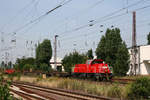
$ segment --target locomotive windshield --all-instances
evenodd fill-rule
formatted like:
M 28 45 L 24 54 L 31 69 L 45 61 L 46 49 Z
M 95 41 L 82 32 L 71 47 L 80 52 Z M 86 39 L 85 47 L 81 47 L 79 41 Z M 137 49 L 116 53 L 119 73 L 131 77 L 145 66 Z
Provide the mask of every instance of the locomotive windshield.
M 91 60 L 87 60 L 86 64 L 87 62 L 88 66 L 91 62 Z
M 93 59 L 92 64 L 99 64 L 103 63 L 103 60 L 94 60 Z

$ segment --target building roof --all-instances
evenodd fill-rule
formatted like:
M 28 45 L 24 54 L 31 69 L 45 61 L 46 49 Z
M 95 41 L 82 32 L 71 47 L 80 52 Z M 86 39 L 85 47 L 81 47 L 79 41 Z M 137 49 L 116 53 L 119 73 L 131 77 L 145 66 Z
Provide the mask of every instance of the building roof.
M 62 62 L 62 58 L 58 57 L 57 58 L 57 62 L 61 62 L 60 63 Z M 50 62 L 54 62 L 54 57 L 52 57 L 50 61 Z
M 139 45 L 136 47 L 148 46 L 150 46 L 150 45 Z M 131 49 L 133 47 L 128 47 L 128 49 Z

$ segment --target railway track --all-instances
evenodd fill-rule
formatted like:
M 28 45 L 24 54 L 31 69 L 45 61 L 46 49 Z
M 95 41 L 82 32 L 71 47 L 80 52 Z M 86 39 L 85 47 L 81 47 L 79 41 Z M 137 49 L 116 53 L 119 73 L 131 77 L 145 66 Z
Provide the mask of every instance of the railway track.
M 125 79 L 115 78 L 110 81 L 115 82 L 117 82 L 123 84 L 128 84 L 135 81 L 134 79 Z
M 112 80 L 116 81 L 114 80 L 119 81 L 132 82 L 136 80 L 134 79 L 125 79 L 117 78 L 115 78 L 113 79 Z
M 11 92 L 18 95 L 19 96 L 23 98 L 23 100 L 25 99 L 26 100 L 44 100 L 46 99 L 38 96 L 33 95 L 23 92 L 12 89 L 10 89 Z
M 66 97 L 70 99 L 67 100 L 73 99 L 78 100 L 118 100 L 115 98 L 116 99 L 106 97 L 93 95 L 81 93 L 70 91 L 62 89 L 52 88 L 45 87 L 34 85 L 30 83 L 17 82 L 13 82 L 13 85 L 20 88 L 20 89 L 31 93 L 34 92 L 34 94 L 36 94 L 46 98 L 49 100 L 51 99 L 56 100 L 58 99 L 52 98 L 49 99 L 48 97 L 50 96 L 51 97 L 50 95 L 47 94 L 52 94 L 57 95 L 62 97 Z M 48 95 L 43 95 L 46 94 Z M 42 100 L 44 99 L 39 99 Z
M 95 81 L 88 79 L 81 79 L 73 78 L 76 80 L 81 81 L 85 81 L 86 83 L 86 81 L 91 83 L 92 84 L 106 84 L 106 85 L 114 83 L 118 83 L 122 85 L 125 85 L 135 81 L 136 80 L 130 79 L 119 79 L 121 78 L 117 79 L 119 78 L 114 78 L 110 80 L 96 81 Z

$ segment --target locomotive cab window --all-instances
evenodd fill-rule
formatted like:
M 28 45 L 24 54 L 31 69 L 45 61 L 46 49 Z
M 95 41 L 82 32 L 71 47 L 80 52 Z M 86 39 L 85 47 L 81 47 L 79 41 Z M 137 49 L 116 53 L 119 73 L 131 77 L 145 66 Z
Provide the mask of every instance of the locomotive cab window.
M 100 64 L 104 62 L 101 60 L 94 60 L 94 62 L 93 60 L 91 64 Z
M 88 64 L 88 66 L 91 62 L 91 60 L 87 60 L 86 64 Z

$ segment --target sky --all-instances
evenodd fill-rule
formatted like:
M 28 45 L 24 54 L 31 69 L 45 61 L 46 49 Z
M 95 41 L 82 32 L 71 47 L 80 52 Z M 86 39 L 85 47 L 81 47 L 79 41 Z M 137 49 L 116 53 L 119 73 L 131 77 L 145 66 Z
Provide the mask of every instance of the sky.
M 81 53 L 85 53 L 92 48 L 94 52 L 97 46 L 97 45 L 100 40 L 101 36 L 105 34 L 106 29 L 112 26 L 120 28 L 121 32 L 122 39 L 126 42 L 127 46 L 130 47 L 132 43 L 132 12 L 136 10 L 137 29 L 137 45 L 147 45 L 147 35 L 150 31 L 150 0 L 72 0 L 66 4 L 50 13 L 46 16 L 41 19 L 36 21 L 33 24 L 32 21 L 33 21 L 47 12 L 59 5 L 69 0 L 0 0 L 0 42 L 0 61 L 11 61 L 15 62 L 15 58 L 21 58 L 22 56 L 29 57 L 35 56 L 35 44 L 41 42 L 45 39 L 50 39 L 53 48 L 54 40 L 54 36 L 59 34 L 58 40 L 57 57 L 63 58 L 67 54 L 75 50 Z M 148 7 L 139 10 L 138 9 L 143 7 Z M 11 42 L 12 40 L 16 40 L 16 42 Z M 90 23 L 94 26 L 89 26 Z M 115 11 L 119 12 L 114 14 Z M 88 25 L 85 27 L 81 26 Z M 122 9 L 119 11 L 117 10 Z

